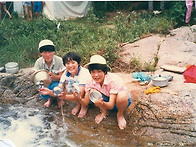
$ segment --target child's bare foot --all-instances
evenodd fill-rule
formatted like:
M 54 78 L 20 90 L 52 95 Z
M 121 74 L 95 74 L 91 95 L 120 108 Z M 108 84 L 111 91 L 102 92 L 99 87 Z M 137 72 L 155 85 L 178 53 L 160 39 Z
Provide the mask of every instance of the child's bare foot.
M 51 104 L 52 102 L 50 97 L 48 100 L 44 105 L 45 107 L 49 107 Z
M 85 106 L 81 106 L 81 109 L 78 116 L 80 118 L 86 115 L 88 109 L 87 105 L 85 108 Z
M 122 116 L 118 117 L 117 116 L 118 125 L 120 129 L 124 129 L 126 126 L 126 121 L 124 117 Z
M 58 99 L 57 102 L 58 100 L 58 107 L 60 108 L 65 104 L 63 100 Z
M 77 104 L 72 110 L 72 114 L 75 115 L 79 112 L 80 108 L 80 104 Z
M 103 113 L 98 114 L 95 118 L 95 121 L 98 125 L 106 116 L 106 114 L 102 112 Z

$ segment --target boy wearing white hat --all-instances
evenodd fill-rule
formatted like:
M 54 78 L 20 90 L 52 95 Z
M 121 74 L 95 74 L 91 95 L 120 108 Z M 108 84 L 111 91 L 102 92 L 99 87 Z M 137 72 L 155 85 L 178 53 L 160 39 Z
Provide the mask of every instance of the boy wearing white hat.
M 92 78 L 87 82 L 85 86 L 85 90 L 86 94 L 84 99 L 78 97 L 79 101 L 84 105 L 88 105 L 90 101 L 90 99 L 89 94 L 93 91 L 97 91 L 101 93 L 102 97 L 99 99 L 94 101 L 94 105 L 98 107 L 101 111 L 101 113 L 96 116 L 94 121 L 98 124 L 105 118 L 108 112 L 108 110 L 117 110 L 117 117 L 118 125 L 120 129 L 124 129 L 126 126 L 126 121 L 124 117 L 124 113 L 127 107 L 128 108 L 131 104 L 131 97 L 126 88 L 122 79 L 115 74 L 110 72 L 108 72 L 110 68 L 107 66 L 106 61 L 102 56 L 98 55 L 95 55 L 90 58 L 90 63 L 89 63 L 84 67 L 88 68 Z
M 39 88 L 40 95 L 42 99 L 48 99 L 48 101 L 43 105 L 47 107 L 49 107 L 50 106 L 52 102 L 52 98 L 55 97 L 53 93 L 53 88 L 57 86 L 58 86 L 61 76 L 66 68 L 65 67 L 63 64 L 63 62 L 62 58 L 56 55 L 55 54 L 55 46 L 51 40 L 49 40 L 45 39 L 45 40 L 40 41 L 38 49 L 41 55 L 41 57 L 37 59 L 34 65 L 34 69 L 33 69 L 35 72 L 39 70 L 43 70 L 43 69 L 48 71 L 48 75 L 50 76 L 51 82 L 48 87 L 44 87 L 40 89 Z M 58 100 L 58 105 L 60 108 L 63 104 L 63 101 L 59 99 Z

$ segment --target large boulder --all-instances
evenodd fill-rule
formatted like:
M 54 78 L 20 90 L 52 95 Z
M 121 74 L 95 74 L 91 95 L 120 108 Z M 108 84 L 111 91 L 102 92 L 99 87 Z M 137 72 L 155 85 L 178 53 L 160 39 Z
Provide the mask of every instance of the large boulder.
M 135 127 L 137 134 L 144 136 L 153 138 L 157 141 L 158 140 L 167 141 L 161 144 L 167 143 L 166 144 L 179 146 L 196 145 L 196 83 L 184 83 L 185 80 L 182 73 L 181 74 L 162 70 L 159 66 L 166 65 L 173 65 L 181 67 L 186 67 L 186 65 L 191 65 L 196 63 L 196 34 L 195 30 L 196 26 L 188 27 L 179 28 L 174 30 L 168 35 L 164 39 L 163 37 L 151 36 L 138 41 L 132 44 L 129 44 L 123 47 L 124 51 L 121 53 L 125 53 L 123 57 L 125 57 L 124 61 L 128 62 L 134 53 L 141 57 L 141 61 L 144 62 L 153 60 L 153 54 L 157 52 L 159 59 L 157 66 L 157 71 L 156 71 L 150 75 L 160 74 L 165 75 L 169 75 L 173 76 L 173 80 L 169 83 L 167 87 L 161 88 L 160 92 L 146 95 L 144 91 L 152 87 L 153 87 L 152 82 L 145 86 L 139 86 L 130 82 L 133 78 L 130 73 L 128 78 L 122 74 L 122 76 L 133 95 L 134 107 L 133 112 L 132 110 L 131 120 L 134 120 Z M 150 40 L 153 38 L 152 42 Z

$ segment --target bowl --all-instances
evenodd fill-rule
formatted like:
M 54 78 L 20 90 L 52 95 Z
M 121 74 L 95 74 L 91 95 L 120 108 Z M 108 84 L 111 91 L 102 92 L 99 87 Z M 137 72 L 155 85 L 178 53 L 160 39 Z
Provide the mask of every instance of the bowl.
M 35 72 L 34 72 L 32 76 L 32 78 L 31 78 L 34 83 L 34 84 L 38 85 L 42 82 L 43 82 L 45 87 L 47 87 L 51 82 L 50 76 L 48 75 L 48 71 L 46 70 L 39 70 Z
M 19 69 L 18 63 L 14 62 L 7 62 L 9 63 L 5 64 L 5 69 L 7 73 L 14 73 L 12 74 L 18 73 Z
M 97 99 L 98 100 L 102 99 L 102 94 L 100 92 L 96 91 L 91 91 L 89 95 L 90 100 L 94 103 Z
M 54 86 L 53 93 L 56 97 L 57 96 L 64 90 L 60 87 L 58 86 L 56 86 L 55 88 Z

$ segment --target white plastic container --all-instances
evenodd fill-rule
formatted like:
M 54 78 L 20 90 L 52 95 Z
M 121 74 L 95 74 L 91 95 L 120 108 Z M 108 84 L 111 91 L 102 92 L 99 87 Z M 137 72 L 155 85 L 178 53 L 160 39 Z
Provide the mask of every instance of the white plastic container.
M 18 73 L 19 69 L 18 63 L 14 62 L 10 62 L 6 64 L 5 65 L 5 69 L 7 73 L 14 73 L 12 74 Z

